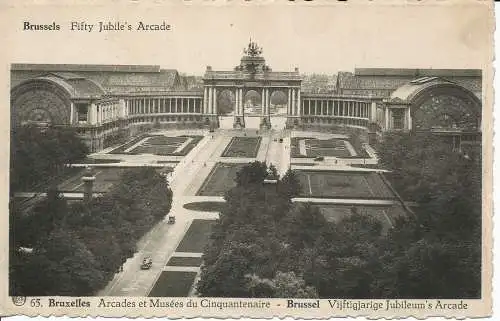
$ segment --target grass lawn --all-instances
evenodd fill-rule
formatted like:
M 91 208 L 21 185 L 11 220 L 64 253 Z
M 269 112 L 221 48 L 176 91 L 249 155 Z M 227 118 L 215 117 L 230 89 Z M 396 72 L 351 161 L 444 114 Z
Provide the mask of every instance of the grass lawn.
M 396 198 L 377 173 L 344 172 L 334 171 L 303 171 L 296 171 L 302 187 L 301 197 L 333 197 L 356 198 Z
M 106 168 L 96 168 L 92 170 L 96 178 L 94 182 L 93 188 L 94 192 L 105 192 L 109 190 L 111 186 L 115 184 L 119 181 L 122 174 L 127 168 L 108 167 Z M 64 192 L 83 192 L 84 188 L 83 183 L 81 179 L 85 172 L 86 171 L 82 171 L 80 175 L 76 177 L 69 181 L 64 182 L 58 186 L 59 191 Z
M 167 266 L 183 266 L 196 267 L 200 266 L 202 262 L 202 258 L 200 257 L 171 257 L 167 264 Z
M 317 205 L 326 220 L 332 222 L 339 222 L 343 219 L 353 214 L 353 210 L 359 214 L 369 216 L 378 221 L 382 224 L 382 232 L 385 233 L 394 225 L 394 214 L 399 211 L 399 215 L 405 215 L 405 212 L 399 206 L 362 206 L 340 205 L 321 204 L 323 205 Z
M 141 134 L 137 136 L 136 136 L 126 143 L 110 151 L 109 154 L 128 154 L 124 152 L 124 151 L 140 141 L 145 138 L 151 136 L 147 134 Z
M 119 159 L 101 159 L 87 158 L 82 161 L 79 163 L 86 164 L 102 164 L 115 163 L 119 163 L 122 161 Z
M 197 192 L 197 196 L 224 196 L 224 193 L 234 187 L 236 184 L 235 180 L 237 172 L 247 164 L 237 164 L 217 163 L 212 170 L 205 180 L 201 187 Z
M 194 281 L 197 273 L 195 272 L 167 271 L 163 271 L 154 286 L 148 295 L 150 297 L 187 297 Z
M 107 192 L 113 185 L 118 183 L 121 179 L 122 174 L 126 171 L 131 170 L 139 170 L 139 168 L 131 167 L 98 167 L 93 169 L 93 172 L 96 178 L 94 182 L 93 189 L 95 193 L 103 192 Z M 58 190 L 62 192 L 84 192 L 84 187 L 83 183 L 81 179 L 85 173 L 85 169 L 81 169 L 80 175 L 76 176 L 69 180 L 63 183 L 58 186 Z M 173 168 L 167 167 L 155 169 L 159 173 L 167 173 L 172 171 Z
M 221 202 L 192 202 L 194 203 L 189 203 L 184 205 L 184 209 L 185 208 L 190 210 L 199 211 L 220 212 L 224 206 L 225 203 Z
M 235 157 L 252 158 L 256 157 L 260 146 L 261 141 L 261 137 L 233 137 L 232 139 L 224 151 L 221 157 Z
M 153 154 L 163 156 L 184 156 L 196 146 L 203 136 L 179 136 L 175 137 L 159 136 L 152 136 L 135 148 L 130 151 L 130 153 L 135 154 Z M 187 142 L 190 141 L 180 150 L 177 149 Z
M 188 230 L 181 241 L 176 250 L 176 252 L 190 252 L 199 253 L 203 252 L 204 248 L 207 243 L 210 236 L 213 224 L 216 222 L 212 220 L 207 220 L 195 219 L 191 224 Z
M 314 158 L 320 156 L 326 157 L 351 158 L 360 158 L 369 157 L 365 150 L 358 150 L 353 146 L 357 154 L 356 156 L 351 155 L 344 142 L 346 139 L 331 138 L 333 139 L 322 139 L 303 137 L 293 137 L 291 140 L 291 158 Z M 306 151 L 307 155 L 302 155 L 300 152 L 300 141 L 305 139 Z

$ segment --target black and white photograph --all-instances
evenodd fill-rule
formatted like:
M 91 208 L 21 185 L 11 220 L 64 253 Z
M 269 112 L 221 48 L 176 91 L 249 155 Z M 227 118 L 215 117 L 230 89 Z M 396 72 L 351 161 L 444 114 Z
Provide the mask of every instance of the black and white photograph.
M 131 10 L 103 13 L 95 9 L 85 19 L 61 8 L 61 17 L 47 20 L 26 17 L 28 31 L 19 19 L 8 67 L 10 109 L 5 124 L 10 130 L 8 162 L 8 293 L 15 305 L 23 305 L 25 297 L 67 297 L 46 302 L 58 308 L 69 302 L 78 308 L 139 308 L 127 298 L 146 297 L 149 309 L 171 308 L 164 298 L 194 298 L 204 309 L 235 308 L 230 299 L 283 299 L 283 314 L 306 308 L 329 308 L 330 316 L 343 309 L 388 310 L 431 310 L 438 315 L 467 308 L 463 300 L 487 300 L 491 294 L 491 239 L 491 196 L 491 157 L 483 153 L 491 147 L 491 63 L 491 20 L 485 5 L 470 6 L 467 17 L 461 14 L 466 6 L 414 6 L 413 11 L 403 6 L 336 6 L 328 10 L 319 6 L 227 6 L 205 6 L 205 12 L 184 6 L 177 11 L 138 7 L 144 14 L 137 19 Z M 100 298 L 91 305 L 81 297 Z M 259 300 L 247 304 L 258 309 Z

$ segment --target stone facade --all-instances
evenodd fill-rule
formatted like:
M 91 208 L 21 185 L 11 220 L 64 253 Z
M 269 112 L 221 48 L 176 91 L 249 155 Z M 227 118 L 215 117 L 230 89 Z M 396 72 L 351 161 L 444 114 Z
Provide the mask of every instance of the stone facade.
M 303 78 L 298 69 L 288 72 L 275 72 L 267 65 L 257 45 L 251 42 L 239 65 L 228 71 L 215 71 L 208 67 L 203 77 L 185 76 L 174 70 L 164 70 L 156 66 L 68 65 L 42 65 L 20 64 L 12 65 L 11 106 L 12 123 L 19 125 L 31 122 L 75 127 L 92 151 L 98 151 L 125 140 L 134 135 L 157 128 L 217 128 L 219 124 L 218 100 L 224 91 L 229 92 L 234 109 L 234 128 L 245 128 L 245 98 L 251 91 L 259 97 L 257 103 L 261 114 L 261 130 L 271 128 L 271 98 L 274 93 L 281 92 L 283 103 L 286 107 L 287 127 L 293 129 L 314 130 L 358 134 L 363 140 L 379 138 L 383 132 L 398 130 L 414 130 L 425 122 L 436 124 L 441 132 L 452 132 L 456 136 L 479 137 L 481 118 L 481 73 L 476 70 L 384 69 L 358 69 L 353 73 L 341 72 L 335 77 L 313 77 L 309 79 L 308 91 L 303 91 Z M 428 103 L 437 95 L 450 95 L 455 97 L 436 104 Z M 323 84 L 321 90 L 310 90 L 315 80 Z M 445 101 L 455 106 L 439 108 Z M 467 127 L 464 131 L 464 118 L 469 118 Z

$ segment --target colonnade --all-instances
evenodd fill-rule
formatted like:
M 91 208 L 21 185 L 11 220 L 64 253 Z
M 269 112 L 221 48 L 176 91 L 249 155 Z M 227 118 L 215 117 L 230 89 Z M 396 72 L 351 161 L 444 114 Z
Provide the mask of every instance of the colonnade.
M 372 102 L 340 99 L 325 99 L 307 98 L 303 100 L 301 108 L 302 115 L 307 116 L 332 116 L 347 117 L 364 118 L 368 119 L 370 116 L 372 106 Z
M 203 97 L 156 97 L 146 98 L 142 97 L 142 98 L 125 99 L 126 109 L 129 115 L 160 114 L 168 113 L 169 114 L 196 114 L 205 113 L 205 109 L 201 109 Z
M 86 123 L 92 125 L 102 124 L 110 122 L 126 117 L 127 114 L 125 113 L 123 104 L 123 100 L 116 99 L 114 100 L 103 101 L 88 103 L 71 103 L 70 108 L 70 122 L 73 124 L 75 121 L 79 123 Z M 80 120 L 81 115 L 78 107 L 83 105 L 86 109 L 86 115 L 82 116 L 84 120 Z

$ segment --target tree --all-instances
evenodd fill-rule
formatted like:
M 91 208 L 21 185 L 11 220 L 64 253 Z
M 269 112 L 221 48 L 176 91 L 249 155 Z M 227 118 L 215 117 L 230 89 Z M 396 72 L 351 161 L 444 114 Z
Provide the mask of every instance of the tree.
M 10 293 L 17 295 L 92 295 L 109 281 L 123 263 L 135 253 L 137 241 L 169 212 L 172 200 L 172 192 L 164 178 L 151 168 L 142 168 L 126 171 L 119 182 L 104 197 L 94 198 L 89 204 L 79 203 L 70 205 L 54 190 L 49 191 L 46 199 L 36 207 L 33 213 L 15 217 L 13 229 L 24 233 L 15 232 L 13 237 L 15 246 L 11 246 Z M 17 249 L 22 245 L 34 248 L 32 253 L 26 253 Z M 11 214 L 18 214 L 13 203 Z M 44 277 L 38 278 L 41 273 Z
M 290 198 L 296 197 L 300 195 L 302 191 L 302 188 L 300 182 L 295 173 L 295 172 L 290 169 L 285 173 L 285 174 L 278 184 L 278 189 L 279 193 L 285 195 L 283 196 L 292 199 Z
M 88 295 L 92 294 L 96 286 L 101 283 L 102 275 L 100 271 L 95 268 L 96 264 L 92 253 L 71 233 L 58 228 L 45 238 L 41 239 L 35 247 L 34 253 L 28 254 L 24 261 L 23 267 L 18 273 L 16 279 L 23 281 L 18 288 L 19 292 L 15 295 L 39 296 L 48 295 Z M 40 271 L 43 271 L 43 277 L 40 277 Z
M 268 172 L 267 166 L 264 162 L 254 161 L 248 165 L 244 166 L 237 174 L 235 179 L 238 186 L 245 186 L 251 184 L 262 184 L 267 176 Z
M 76 134 L 75 130 L 70 128 L 49 127 L 43 129 L 32 125 L 14 127 L 11 132 L 11 138 L 10 165 L 11 171 L 10 182 L 11 192 L 15 191 L 46 182 L 60 175 L 64 168 L 65 164 L 72 163 L 81 160 L 87 155 L 89 151 L 87 147 Z
M 480 155 L 472 153 L 466 157 L 460 153 L 454 152 L 442 139 L 431 134 L 400 134 L 389 136 L 384 142 L 380 153 L 382 164 L 393 171 L 389 177 L 398 191 L 405 197 L 411 197 L 420 204 L 415 210 L 415 221 L 409 220 L 396 226 L 389 234 L 383 247 L 378 281 L 372 285 L 374 292 L 381 296 L 399 298 L 420 298 L 424 297 L 447 298 L 476 298 L 480 296 L 481 288 L 481 178 Z
M 251 297 L 284 298 L 318 298 L 318 294 L 314 287 L 306 285 L 304 280 L 300 277 L 296 276 L 294 272 L 282 272 L 278 271 L 273 279 L 260 278 L 260 277 L 254 274 L 250 275 L 246 275 L 248 291 L 251 293 Z

